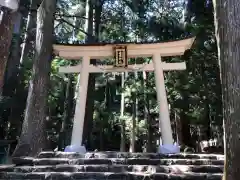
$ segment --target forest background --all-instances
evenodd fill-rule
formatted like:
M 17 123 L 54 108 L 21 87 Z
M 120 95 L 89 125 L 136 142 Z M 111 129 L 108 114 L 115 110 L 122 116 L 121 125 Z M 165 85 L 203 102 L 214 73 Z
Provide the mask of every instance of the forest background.
M 102 42 L 108 43 L 125 42 L 163 42 L 186 38 L 190 36 L 197 36 L 192 49 L 180 57 L 165 58 L 164 62 L 186 62 L 188 68 L 184 71 L 165 72 L 165 81 L 170 109 L 174 138 L 181 145 L 195 148 L 198 152 L 200 142 L 204 140 L 215 139 L 221 144 L 223 140 L 222 119 L 222 99 L 220 77 L 214 26 L 213 7 L 211 0 L 206 1 L 200 0 L 190 1 L 170 0 L 172 1 L 156 0 L 97 0 L 93 1 L 75 0 L 58 0 L 56 6 L 53 41 L 46 41 L 40 46 L 49 46 L 54 43 L 69 44 L 95 43 Z M 45 140 L 44 149 L 57 149 L 61 150 L 70 143 L 72 123 L 75 103 L 78 78 L 78 74 L 62 74 L 57 71 L 60 66 L 75 65 L 80 61 L 67 60 L 52 56 L 50 78 L 46 78 L 41 88 L 48 89 L 47 93 L 41 93 L 30 98 L 40 98 L 47 99 L 47 105 L 42 100 L 38 106 L 34 106 L 35 110 L 30 112 L 26 105 L 29 89 L 29 84 L 36 74 L 34 70 L 36 64 L 34 60 L 37 25 L 37 10 L 41 4 L 40 0 L 25 1 L 21 0 L 19 10 L 11 15 L 10 19 L 14 23 L 12 38 L 8 38 L 11 51 L 5 61 L 0 63 L 3 70 L 6 64 L 5 74 L 0 75 L 4 83 L 1 87 L 2 96 L 0 101 L 1 123 L 0 139 L 14 140 L 19 138 L 24 127 L 23 120 L 44 119 L 41 129 L 45 130 L 42 135 Z M 88 150 L 110 150 L 155 152 L 160 134 L 158 130 L 159 125 L 157 107 L 156 93 L 153 73 L 143 72 L 136 72 L 132 73 L 118 73 L 90 74 L 86 114 L 83 139 Z M 44 64 L 49 62 L 49 58 L 46 58 L 39 62 L 38 77 L 45 77 L 46 71 Z M 130 64 L 138 64 L 152 60 L 147 58 L 130 59 Z M 34 117 L 38 107 L 43 107 L 48 114 L 42 113 Z M 112 59 L 107 59 L 101 63 L 112 64 Z M 33 125 L 31 131 L 34 132 L 38 127 Z M 100 63 L 97 59 L 91 63 Z M 124 98 L 124 106 L 120 104 Z

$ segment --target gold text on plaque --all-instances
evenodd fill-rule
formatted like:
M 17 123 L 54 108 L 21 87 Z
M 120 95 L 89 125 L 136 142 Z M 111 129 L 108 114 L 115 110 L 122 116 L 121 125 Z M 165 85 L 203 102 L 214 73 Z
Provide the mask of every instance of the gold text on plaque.
M 114 56 L 115 58 L 115 66 L 118 67 L 127 67 L 127 50 L 126 46 L 116 46 L 114 49 L 115 53 L 114 51 L 115 55 Z

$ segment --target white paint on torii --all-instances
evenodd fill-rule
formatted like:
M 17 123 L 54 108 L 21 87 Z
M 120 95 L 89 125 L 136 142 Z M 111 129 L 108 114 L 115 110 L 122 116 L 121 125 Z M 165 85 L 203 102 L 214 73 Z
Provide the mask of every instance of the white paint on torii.
M 128 58 L 145 57 L 152 57 L 153 62 L 148 64 L 137 65 L 129 65 L 125 68 L 119 68 L 112 66 L 107 66 L 97 65 L 99 66 L 90 65 L 90 59 L 102 59 L 114 56 L 113 55 L 113 47 L 116 46 L 112 44 L 102 45 L 82 45 L 78 46 L 66 45 L 55 45 L 53 46 L 55 54 L 63 58 L 79 60 L 82 58 L 82 64 L 76 66 L 62 67 L 58 70 L 63 73 L 81 73 L 80 78 L 78 94 L 75 111 L 71 143 L 71 147 L 76 151 L 82 151 L 84 148 L 82 144 L 82 140 L 85 112 L 88 82 L 89 73 L 106 72 L 123 72 L 146 71 L 155 71 L 155 80 L 157 92 L 157 99 L 159 106 L 159 120 L 162 138 L 162 145 L 160 145 L 159 149 L 161 153 L 175 153 L 179 152 L 179 147 L 174 144 L 172 133 L 170 117 L 164 80 L 163 71 L 178 70 L 183 70 L 187 68 L 185 62 L 179 63 L 166 63 L 161 61 L 161 57 L 183 55 L 186 50 L 191 48 L 194 38 L 190 38 L 188 39 L 170 42 L 147 44 L 124 44 L 127 48 L 127 54 Z
M 128 65 L 128 67 L 126 68 L 115 67 L 112 65 L 97 65 L 99 66 L 91 65 L 90 63 L 88 70 L 89 73 L 96 73 L 103 72 L 101 73 L 108 72 L 129 72 L 140 71 L 144 71 L 148 72 L 150 71 L 154 71 L 154 64 L 152 63 L 148 63 L 150 64 L 144 64 Z M 186 66 L 185 62 L 177 63 L 169 63 L 161 62 L 161 66 L 164 71 L 179 70 L 185 70 L 186 68 Z M 82 66 L 80 63 L 79 65 L 73 66 L 60 67 L 59 70 L 59 72 L 64 73 L 80 73 L 81 71 Z
M 127 46 L 127 54 L 128 58 L 145 57 L 152 57 L 152 55 L 156 53 L 161 54 L 161 57 L 170 56 L 174 56 L 183 55 L 185 51 L 185 50 L 190 49 L 192 44 L 194 40 L 194 38 L 190 38 L 190 39 L 181 40 L 177 41 L 160 43 L 144 44 L 117 44 Z M 115 45 L 111 44 L 108 44 L 104 45 L 79 45 L 75 46 L 71 45 L 54 45 L 53 47 L 56 54 L 61 57 L 67 59 L 76 60 L 80 60 L 80 58 L 87 56 L 93 59 L 104 59 L 108 57 L 112 57 L 113 55 L 113 47 L 115 47 Z

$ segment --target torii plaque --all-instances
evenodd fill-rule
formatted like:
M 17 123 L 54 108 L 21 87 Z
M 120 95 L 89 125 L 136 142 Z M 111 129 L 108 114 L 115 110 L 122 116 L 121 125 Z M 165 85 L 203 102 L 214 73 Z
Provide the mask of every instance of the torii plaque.
M 72 135 L 71 145 L 67 147 L 68 151 L 79 152 L 87 152 L 82 142 L 83 127 L 84 123 L 86 100 L 87 94 L 88 79 L 89 73 L 109 72 L 154 71 L 157 95 L 157 99 L 159 106 L 159 124 L 161 129 L 162 141 L 162 145 L 159 146 L 159 153 L 177 153 L 180 151 L 179 146 L 174 144 L 172 133 L 169 111 L 163 73 L 164 71 L 179 70 L 183 70 L 187 68 L 185 62 L 177 63 L 166 63 L 161 61 L 161 57 L 183 55 L 186 49 L 190 49 L 195 38 L 186 39 L 170 42 L 143 44 L 133 44 L 115 45 L 111 44 L 101 45 L 80 45 L 76 46 L 68 45 L 54 45 L 53 47 L 56 54 L 61 57 L 67 59 L 78 59 L 82 58 L 82 62 L 80 65 L 67 67 L 62 67 L 58 70 L 63 73 L 80 73 L 80 84 L 76 104 Z M 98 66 L 90 65 L 90 58 L 99 59 L 107 58 L 108 57 L 115 57 L 115 65 L 111 66 L 110 65 L 104 66 L 102 65 Z M 127 65 L 127 59 L 132 57 L 152 57 L 152 62 L 148 64 L 138 65 Z
M 127 51 L 127 47 L 125 46 L 118 46 L 114 47 L 114 49 L 115 57 L 114 55 L 115 62 L 115 66 L 118 67 L 126 67 L 128 66 Z

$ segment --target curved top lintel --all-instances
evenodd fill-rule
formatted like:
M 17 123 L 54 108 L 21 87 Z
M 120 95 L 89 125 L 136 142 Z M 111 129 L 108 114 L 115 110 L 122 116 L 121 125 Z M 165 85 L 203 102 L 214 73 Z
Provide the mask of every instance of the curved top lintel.
M 80 45 L 82 46 L 76 45 L 77 46 L 69 45 L 53 45 L 53 47 L 55 54 L 61 57 L 68 59 L 79 59 L 84 56 L 90 56 L 91 58 L 95 58 L 100 59 L 113 56 L 113 48 L 118 45 L 125 46 L 127 47 L 127 51 L 128 57 L 144 57 L 151 56 L 156 53 L 162 54 L 160 55 L 163 56 L 172 56 L 181 55 L 186 51 L 184 50 L 190 49 L 195 39 L 195 37 L 187 39 L 169 42 L 156 43 L 136 44 L 129 43 L 123 44 L 117 44 L 95 45 Z

